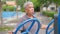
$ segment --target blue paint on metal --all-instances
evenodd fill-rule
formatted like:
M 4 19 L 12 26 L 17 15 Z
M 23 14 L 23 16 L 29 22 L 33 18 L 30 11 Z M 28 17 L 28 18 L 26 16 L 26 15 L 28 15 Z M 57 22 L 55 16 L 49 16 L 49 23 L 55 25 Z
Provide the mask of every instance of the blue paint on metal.
M 31 26 L 30 24 L 30 27 L 24 32 L 21 34 L 25 34 L 30 31 L 30 30 L 34 24 L 36 20 L 36 23 L 38 23 L 38 27 L 36 33 L 34 34 L 38 34 L 40 27 L 40 23 L 37 18 L 32 18 L 34 19 L 29 19 L 23 22 L 19 25 L 14 33 L 15 34 L 17 34 L 18 30 L 25 24 L 30 22 L 28 21 L 33 21 L 34 23 L 33 22 Z
M 59 6 L 58 13 L 58 34 L 60 34 L 60 8 Z
M 51 20 L 46 29 L 46 34 L 50 34 L 54 29 L 54 28 L 49 31 L 48 31 L 50 26 L 54 23 L 54 19 L 52 20 Z
M 54 29 L 53 27 L 49 32 L 48 34 L 50 34 Z

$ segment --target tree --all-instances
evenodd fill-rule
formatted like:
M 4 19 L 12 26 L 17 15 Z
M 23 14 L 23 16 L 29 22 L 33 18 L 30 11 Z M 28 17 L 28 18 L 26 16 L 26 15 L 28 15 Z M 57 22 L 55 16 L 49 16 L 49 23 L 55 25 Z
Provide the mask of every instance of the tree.
M 46 4 L 47 4 L 47 1 L 49 0 L 31 0 L 34 4 L 35 10 L 38 10 L 39 8 L 39 11 L 42 11 L 42 7 Z
M 60 6 L 60 0 L 54 0 L 54 2 L 56 5 L 56 10 L 57 12 L 57 7 Z
M 35 11 L 39 11 L 40 9 L 40 4 L 38 0 L 29 0 L 32 1 L 34 5 Z
M 23 4 L 27 1 L 25 0 L 16 0 L 16 6 L 17 4 L 16 9 L 17 17 L 18 19 L 18 10 L 17 9 L 19 5 L 22 10 L 23 8 Z
M 2 13 L 2 1 L 0 0 L 0 27 L 4 26 L 3 25 Z

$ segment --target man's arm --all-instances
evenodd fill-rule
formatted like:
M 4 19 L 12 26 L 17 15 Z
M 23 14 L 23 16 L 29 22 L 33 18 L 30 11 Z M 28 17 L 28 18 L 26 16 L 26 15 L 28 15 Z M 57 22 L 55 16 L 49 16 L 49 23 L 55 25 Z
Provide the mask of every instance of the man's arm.
M 13 34 L 16 29 L 15 29 L 11 31 L 8 31 L 8 34 Z
M 11 31 L 8 31 L 8 34 L 13 34 L 14 33 L 16 29 L 15 29 Z M 21 33 L 21 30 L 19 30 L 19 34 Z
M 46 29 L 48 25 L 46 25 L 42 24 L 41 27 L 41 29 Z M 53 28 L 53 25 L 51 25 L 49 29 Z
M 18 22 L 16 23 L 18 23 L 14 28 L 12 31 L 8 31 L 8 34 L 13 34 L 15 32 L 16 28 L 19 24 L 21 21 L 21 20 Z M 21 32 L 21 30 L 18 31 Z M 22 29 L 22 28 L 21 27 L 21 29 Z

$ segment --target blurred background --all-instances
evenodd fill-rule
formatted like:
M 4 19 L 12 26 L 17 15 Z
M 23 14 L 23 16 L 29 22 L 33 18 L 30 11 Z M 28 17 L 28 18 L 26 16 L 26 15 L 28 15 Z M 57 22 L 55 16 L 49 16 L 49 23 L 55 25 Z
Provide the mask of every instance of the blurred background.
M 35 16 L 39 19 L 42 24 L 47 24 L 45 25 L 49 24 L 50 20 L 54 19 L 54 14 L 57 14 L 58 12 L 58 8 L 60 5 L 60 0 L 0 0 L 0 34 L 8 34 L 8 30 L 9 31 L 13 30 L 16 25 L 16 24 L 19 20 L 19 18 L 23 17 L 25 14 L 24 10 L 23 5 L 25 2 L 29 1 L 33 2 L 35 11 Z M 43 34 L 45 34 L 45 30 L 46 29 L 41 29 L 39 33 Z M 53 32 L 51 33 L 53 34 Z M 43 33 L 43 32 L 44 32 L 44 33 Z

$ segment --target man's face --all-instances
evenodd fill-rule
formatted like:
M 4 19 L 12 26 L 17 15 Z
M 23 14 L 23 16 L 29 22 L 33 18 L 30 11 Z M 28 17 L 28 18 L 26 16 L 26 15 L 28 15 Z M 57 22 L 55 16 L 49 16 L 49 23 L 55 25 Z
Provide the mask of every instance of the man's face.
M 26 9 L 26 13 L 31 15 L 34 14 L 34 8 L 33 4 L 29 4 L 26 8 L 25 11 Z

